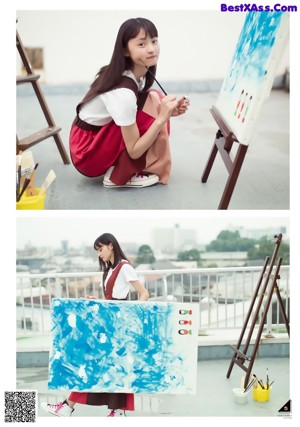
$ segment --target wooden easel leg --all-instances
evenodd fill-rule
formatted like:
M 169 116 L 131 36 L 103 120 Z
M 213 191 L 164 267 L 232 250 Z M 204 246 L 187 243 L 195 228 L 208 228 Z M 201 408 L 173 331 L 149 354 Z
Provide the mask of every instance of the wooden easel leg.
M 16 134 L 16 156 L 19 152 L 19 140 Z
M 51 113 L 49 109 L 44 95 L 41 90 L 39 83 L 37 81 L 32 83 L 33 88 L 37 97 L 43 112 L 47 122 L 50 128 L 55 126 L 55 123 Z M 68 155 L 65 149 L 61 138 L 59 134 L 58 133 L 54 135 L 53 136 L 54 140 L 58 149 L 64 164 L 70 164 L 70 160 Z
M 27 83 L 31 84 L 44 115 L 45 118 L 48 124 L 48 127 L 34 134 L 27 138 L 23 138 L 19 141 L 17 137 L 16 152 L 17 150 L 17 155 L 20 147 L 24 150 L 45 139 L 53 136 L 57 147 L 63 160 L 64 164 L 70 164 L 69 157 L 64 147 L 59 133 L 61 129 L 60 127 L 56 126 L 38 81 L 40 77 L 39 75 L 35 74 L 28 57 L 27 58 L 26 50 L 19 36 L 18 32 L 16 32 L 16 46 L 26 72 L 26 76 L 17 76 L 16 83 L 18 84 Z
M 223 136 L 220 130 L 219 129 L 216 135 L 216 139 L 213 145 L 211 152 L 205 167 L 204 171 L 202 175 L 201 180 L 203 183 L 207 182 L 208 177 L 209 175 L 215 159 L 218 152 L 218 148 L 216 144 L 216 140 L 217 140 Z
M 275 269 L 275 273 L 272 274 L 282 237 L 282 234 L 275 235 L 275 246 L 269 267 L 270 256 L 266 258 L 264 266 L 261 273 L 260 278 L 251 302 L 249 310 L 244 323 L 243 329 L 240 336 L 237 347 L 232 346 L 235 351 L 235 353 L 231 361 L 227 374 L 228 379 L 235 363 L 246 372 L 244 387 L 248 386 L 249 379 L 251 375 L 252 369 L 258 349 L 265 324 L 269 308 L 271 304 L 274 291 L 275 290 L 283 313 L 287 330 L 289 334 L 289 324 L 277 284 L 277 281 L 279 277 L 279 272 L 283 258 L 279 258 Z M 254 302 L 258 295 L 260 291 L 259 299 L 257 305 L 248 334 L 246 342 L 242 351 L 239 350 L 242 340 L 245 331 L 252 311 L 254 307 Z M 262 306 L 263 308 L 263 313 L 255 340 L 254 347 L 251 356 L 247 356 L 247 352 L 255 326 L 257 325 L 257 322 Z M 265 277 L 265 281 L 261 290 L 262 278 Z M 263 300 L 267 294 L 266 303 L 263 307 Z M 243 365 L 246 360 L 249 362 L 248 367 Z M 271 286 L 267 287 L 272 276 Z
M 277 277 L 279 277 L 279 271 L 281 266 L 282 258 L 279 258 L 272 281 L 271 285 L 268 290 L 267 286 L 263 291 L 264 295 L 268 291 L 268 295 L 265 304 L 263 313 L 257 335 L 255 341 L 254 347 L 250 358 L 250 362 L 248 367 L 248 371 L 245 380 L 245 386 L 247 386 L 252 370 L 253 365 L 256 357 L 264 327 L 266 322 L 267 316 L 271 303 L 274 290 L 277 283 Z M 271 265 L 270 271 L 273 269 L 274 261 Z M 274 250 L 277 254 L 278 247 Z M 260 306 L 262 306 L 262 300 Z
M 243 326 L 237 345 L 235 348 L 239 351 L 246 330 L 254 308 L 257 296 L 258 296 L 262 281 L 270 259 L 270 257 L 266 257 L 263 268 L 260 275 L 258 282 L 249 307 Z M 235 361 L 235 360 L 238 356 L 238 352 L 235 352 L 228 369 L 226 377 L 229 378 L 231 374 Z M 246 354 L 248 346 L 246 345 L 243 350 L 243 353 Z M 249 341 L 249 343 L 251 338 L 252 334 L 253 333 L 251 333 Z
M 276 284 L 275 289 L 278 300 L 281 310 L 282 314 L 284 318 L 285 325 L 289 336 L 290 336 L 290 330 L 288 317 L 287 317 L 285 309 L 280 293 L 277 283 L 276 281 Z
M 267 291 L 268 291 L 268 287 L 271 276 L 278 252 L 281 241 L 282 235 L 277 236 L 276 244 L 274 250 L 267 273 L 262 275 L 265 276 L 265 281 L 262 287 L 261 292 L 259 296 L 256 309 L 253 318 L 248 337 L 244 346 L 243 351 L 246 355 L 252 335 L 256 325 L 257 319 L 259 318 L 259 314 Z M 272 295 L 268 297 L 264 309 L 263 319 L 267 318 L 266 317 L 266 312 L 268 310 L 272 296 Z M 276 269 L 276 273 L 275 278 L 277 278 L 282 259 L 283 258 L 279 258 Z M 262 320 L 260 326 L 261 330 L 258 334 L 259 338 L 257 345 L 258 348 L 260 338 L 260 334 L 261 334 L 264 326 L 265 320 Z M 275 280 L 273 277 L 272 288 L 270 293 L 273 294 Z M 266 260 L 268 260 L 268 256 Z M 266 270 L 264 267 L 264 271 Z M 255 353 L 254 356 L 255 359 Z
M 65 149 L 62 141 L 59 135 L 57 134 L 58 135 L 54 135 L 54 139 L 60 154 L 62 158 L 63 162 L 65 165 L 70 164 L 70 160 L 68 155 Z
M 231 171 L 228 178 L 218 209 L 227 209 L 239 175 L 242 166 L 248 147 L 248 146 L 241 144 L 239 144 L 238 150 L 233 163 Z
M 258 331 L 255 341 L 254 347 L 250 358 L 250 362 L 245 380 L 245 386 L 247 386 L 252 370 L 253 365 L 256 357 L 260 342 L 262 334 L 265 324 L 267 316 L 272 299 L 272 297 L 274 289 L 281 265 L 282 258 L 280 258 L 277 264 L 274 277 L 268 291 L 268 296 L 266 300 L 262 317 Z

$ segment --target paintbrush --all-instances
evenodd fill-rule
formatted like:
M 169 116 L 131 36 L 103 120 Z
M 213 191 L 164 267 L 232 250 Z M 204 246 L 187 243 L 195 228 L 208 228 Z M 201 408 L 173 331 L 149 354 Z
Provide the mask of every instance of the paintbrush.
M 26 177 L 20 194 L 18 195 L 17 200 L 17 201 L 21 201 L 20 200 L 26 189 L 26 193 L 29 197 L 36 196 L 37 194 L 36 190 L 34 188 L 34 194 L 32 194 L 32 191 L 28 191 L 28 194 L 27 191 L 30 186 L 32 179 L 34 182 L 34 176 L 36 168 L 37 170 L 38 164 L 37 162 L 29 177 Z M 32 189 L 33 191 L 33 188 Z
M 27 187 L 29 184 L 30 180 L 28 178 L 27 183 L 25 179 L 25 181 L 20 194 L 19 194 L 17 198 L 17 202 L 19 202 L 21 199 L 24 193 L 27 188 Z
M 17 186 L 16 191 L 17 199 L 19 199 L 20 192 L 21 178 L 22 159 L 22 150 L 19 151 L 18 160 L 17 178 Z
M 29 181 L 27 185 L 26 191 L 26 195 L 29 197 L 37 196 L 38 195 L 37 191 L 35 187 L 35 172 L 38 166 L 38 164 L 37 162 L 30 174 L 29 177 L 28 176 L 25 180 L 24 186 L 27 180 Z
M 30 184 L 32 179 L 33 179 L 35 171 L 38 166 L 38 163 L 37 163 L 29 176 L 30 177 L 26 177 L 26 178 L 22 187 L 22 188 L 21 192 L 17 198 L 17 201 L 21 201 L 20 200 L 25 191 L 27 191 L 28 188 Z M 28 194 L 29 196 L 33 196 L 37 194 L 35 190 L 35 194 Z
M 276 380 L 274 380 L 269 384 L 268 389 L 269 389 L 274 382 Z
M 149 67 L 145 66 L 150 75 L 154 78 L 155 81 L 158 85 L 164 94 L 167 95 L 166 91 L 163 88 L 156 78 L 154 74 L 150 71 Z
M 39 194 L 39 196 L 43 196 L 44 195 L 46 191 L 53 182 L 55 180 L 56 176 L 53 170 L 50 170 L 50 171 L 47 176 L 41 187 Z
M 150 75 L 154 78 L 155 82 L 156 82 L 164 94 L 167 96 L 167 93 L 158 81 L 154 75 L 150 70 L 149 67 L 145 66 Z M 183 99 L 182 103 L 179 104 L 185 104 L 188 100 L 189 99 L 187 95 L 186 94 L 183 98 Z M 175 109 L 178 111 L 178 105 Z
M 32 153 L 30 150 L 27 150 L 22 152 L 21 169 L 21 185 L 23 176 L 27 175 L 31 172 L 35 165 L 35 164 Z M 19 157 L 19 155 L 17 155 L 16 158 L 16 167 L 18 167 Z
M 248 391 L 255 382 L 256 380 L 257 379 L 253 378 L 245 389 L 244 392 L 245 393 Z
M 263 390 L 264 388 L 264 386 L 260 380 L 259 381 L 257 377 L 254 373 L 253 376 L 261 387 Z
M 266 382 L 267 390 L 269 387 L 269 381 L 268 368 L 266 368 Z
M 18 172 L 16 172 L 16 200 L 18 201 L 19 196 L 19 192 L 20 188 L 19 183 Z
M 25 178 L 29 176 L 34 168 L 35 166 L 35 164 L 32 153 L 31 151 L 24 151 L 22 155 L 22 168 L 21 175 L 22 173 L 21 182 L 22 187 L 24 184 Z

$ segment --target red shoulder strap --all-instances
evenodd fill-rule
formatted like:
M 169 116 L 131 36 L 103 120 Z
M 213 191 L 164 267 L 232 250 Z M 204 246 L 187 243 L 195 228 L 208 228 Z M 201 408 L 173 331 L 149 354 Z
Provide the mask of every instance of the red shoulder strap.
M 107 300 L 111 300 L 113 299 L 112 295 L 113 291 L 113 288 L 115 284 L 115 282 L 120 270 L 124 264 L 129 264 L 129 262 L 124 260 L 119 263 L 113 271 L 111 275 L 106 284 L 106 287 L 104 288 L 105 298 Z

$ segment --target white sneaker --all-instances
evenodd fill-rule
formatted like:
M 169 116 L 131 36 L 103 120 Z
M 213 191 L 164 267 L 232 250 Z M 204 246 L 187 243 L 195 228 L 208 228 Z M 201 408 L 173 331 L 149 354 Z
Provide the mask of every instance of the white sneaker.
M 159 177 L 157 175 L 153 174 L 145 173 L 146 172 L 136 173 L 126 184 L 122 185 L 118 185 L 114 183 L 110 180 L 111 172 L 112 174 L 113 167 L 110 167 L 104 176 L 103 183 L 104 187 L 111 188 L 118 188 L 122 187 L 131 188 L 139 188 L 151 186 L 155 184 L 159 181 Z
M 47 404 L 46 402 L 42 402 L 41 404 L 41 408 L 42 408 L 46 411 L 54 415 L 62 417 L 66 417 L 71 416 L 74 410 L 75 409 L 70 408 L 66 402 L 66 401 L 55 404 Z
M 113 417 L 126 416 L 125 410 L 121 410 L 117 409 L 118 410 L 111 410 L 109 414 L 108 413 L 108 417 Z

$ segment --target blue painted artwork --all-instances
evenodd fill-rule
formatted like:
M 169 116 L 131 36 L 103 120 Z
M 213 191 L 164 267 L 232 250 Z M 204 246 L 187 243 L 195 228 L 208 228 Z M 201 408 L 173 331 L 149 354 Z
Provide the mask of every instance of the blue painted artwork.
M 252 135 L 255 123 L 262 105 L 269 95 L 273 84 L 278 64 L 288 40 L 289 30 L 289 14 L 284 12 L 249 12 L 246 16 L 229 69 L 228 73 L 224 80 L 220 93 L 215 105 L 233 132 L 236 136 L 240 143 L 248 145 Z
M 193 394 L 196 390 L 197 364 L 197 345 L 199 312 L 197 304 L 153 302 L 107 301 L 83 299 L 52 299 L 53 342 L 49 364 L 49 389 L 98 392 L 164 393 L 179 394 Z

